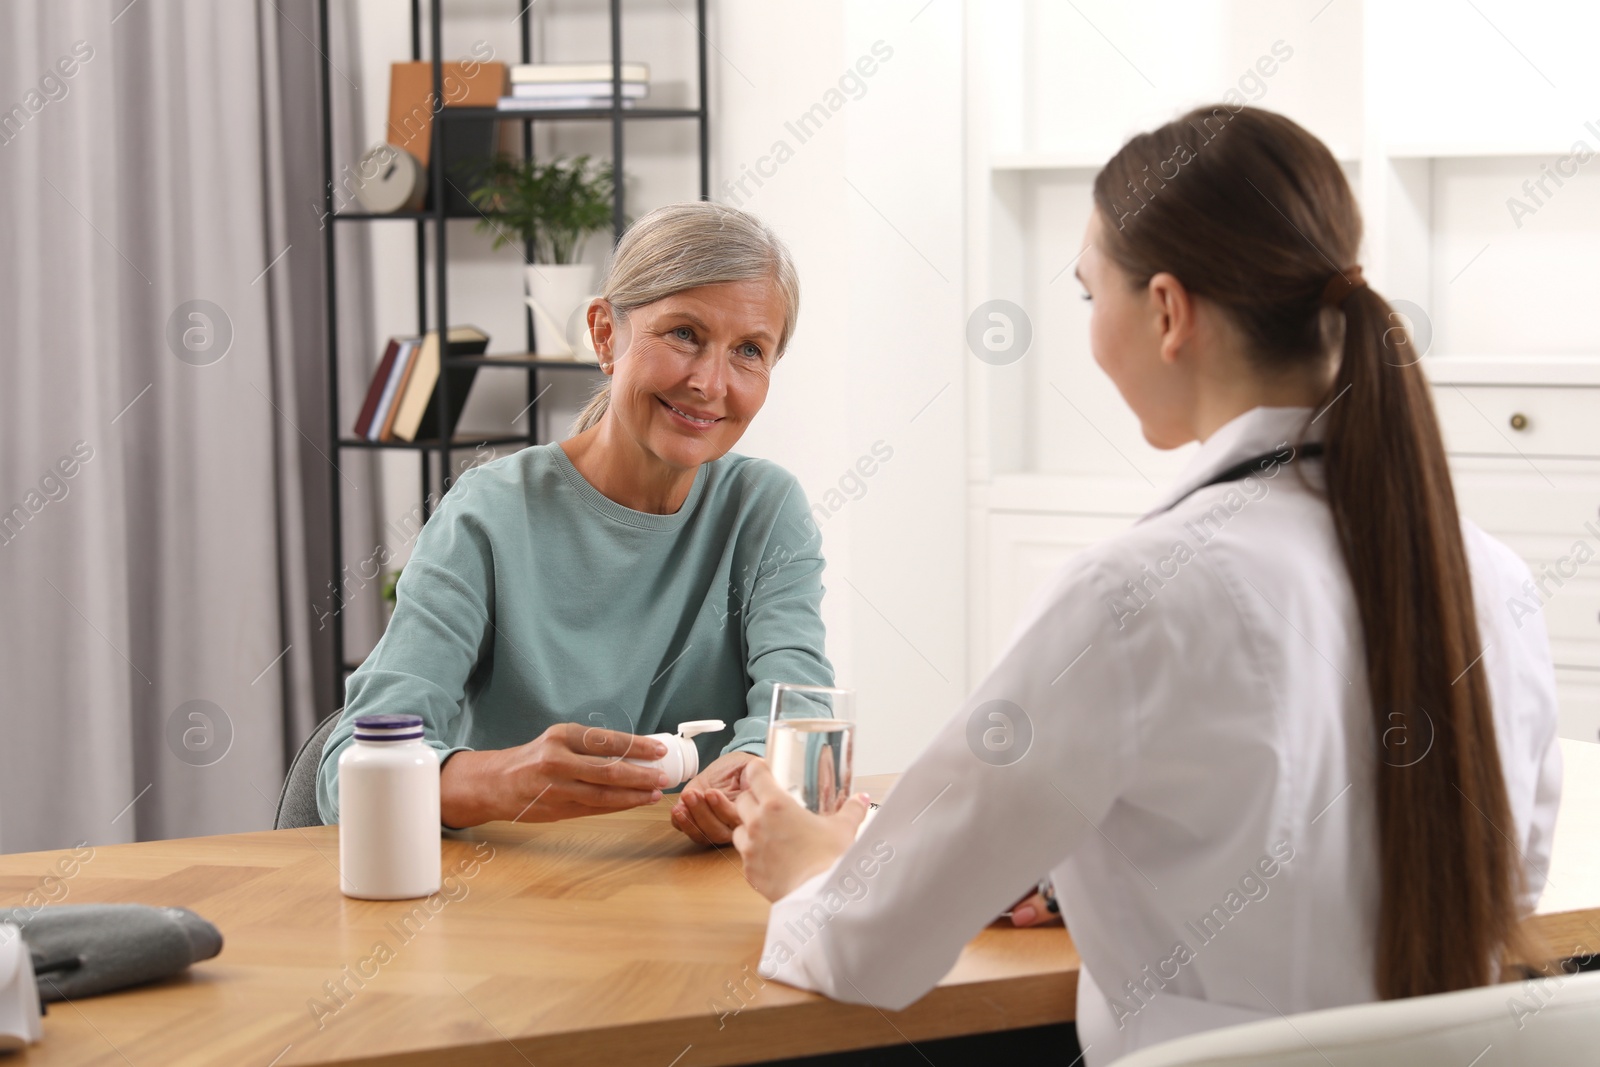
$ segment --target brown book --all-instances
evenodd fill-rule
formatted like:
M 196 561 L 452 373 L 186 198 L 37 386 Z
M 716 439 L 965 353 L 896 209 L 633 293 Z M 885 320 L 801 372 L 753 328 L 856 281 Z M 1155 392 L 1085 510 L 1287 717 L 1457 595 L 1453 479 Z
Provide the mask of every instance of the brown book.
M 430 159 L 433 92 L 432 64 L 428 62 L 401 62 L 392 64 L 388 123 L 386 138 L 389 143 L 405 149 L 426 168 Z M 442 65 L 442 92 L 444 107 L 496 107 L 505 90 L 507 73 L 505 63 L 449 62 Z
M 369 389 L 354 428 L 354 436 L 362 438 L 367 437 L 372 418 L 378 406 L 381 396 L 388 381 L 393 362 L 400 345 L 399 338 L 390 338 L 384 353 L 369 385 Z

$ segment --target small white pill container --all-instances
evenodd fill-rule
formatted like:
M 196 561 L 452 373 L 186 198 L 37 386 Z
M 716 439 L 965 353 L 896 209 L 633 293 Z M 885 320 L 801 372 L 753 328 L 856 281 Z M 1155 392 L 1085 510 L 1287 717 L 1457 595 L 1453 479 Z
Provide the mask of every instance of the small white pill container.
M 412 899 L 428 896 L 440 890 L 442 852 L 438 753 L 425 743 L 421 716 L 413 714 L 374 714 L 356 719 L 353 740 L 338 760 L 340 869 L 341 891 L 348 897 L 376 900 Z
M 699 773 L 699 754 L 694 738 L 704 733 L 713 733 L 726 729 L 723 720 L 696 720 L 681 723 L 676 734 L 662 733 L 646 735 L 650 739 L 661 741 L 666 747 L 665 755 L 655 760 L 629 759 L 625 761 L 647 766 L 654 766 L 666 774 L 668 781 L 664 789 L 674 788 L 687 782 Z

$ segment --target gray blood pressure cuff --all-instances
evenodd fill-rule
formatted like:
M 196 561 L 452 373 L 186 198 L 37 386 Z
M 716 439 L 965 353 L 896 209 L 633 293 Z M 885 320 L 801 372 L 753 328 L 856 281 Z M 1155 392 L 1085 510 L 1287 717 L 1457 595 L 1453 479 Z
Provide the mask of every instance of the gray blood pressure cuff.
M 190 964 L 216 956 L 222 948 L 222 935 L 216 927 L 188 909 L 130 904 L 85 904 L 0 909 L 0 923 L 15 923 L 29 951 L 42 1001 L 55 1001 L 96 995 L 171 976 L 186 969 Z

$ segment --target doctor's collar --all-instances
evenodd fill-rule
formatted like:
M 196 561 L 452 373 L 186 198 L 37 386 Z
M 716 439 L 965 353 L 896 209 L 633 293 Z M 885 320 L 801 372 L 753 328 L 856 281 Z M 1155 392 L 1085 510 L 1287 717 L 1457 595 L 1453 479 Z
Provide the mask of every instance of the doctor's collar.
M 1317 422 L 1315 408 L 1301 406 L 1275 407 L 1258 406 L 1242 413 L 1219 428 L 1199 446 L 1182 472 L 1160 495 L 1155 505 L 1141 516 L 1140 522 L 1166 511 L 1213 477 L 1241 461 L 1253 456 L 1275 452 L 1284 446 L 1295 446 L 1324 440 L 1324 427 Z

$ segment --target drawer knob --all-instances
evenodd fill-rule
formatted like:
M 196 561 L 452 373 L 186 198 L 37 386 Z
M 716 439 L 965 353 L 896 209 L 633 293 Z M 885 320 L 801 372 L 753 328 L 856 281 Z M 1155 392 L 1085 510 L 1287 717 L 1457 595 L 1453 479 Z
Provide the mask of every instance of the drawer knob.
M 1519 412 L 1511 415 L 1509 423 L 1513 430 L 1521 431 L 1526 429 L 1529 425 L 1529 421 L 1526 415 Z

